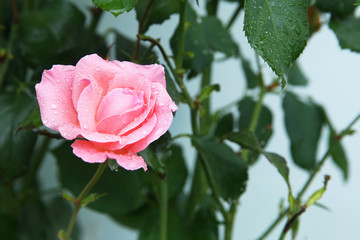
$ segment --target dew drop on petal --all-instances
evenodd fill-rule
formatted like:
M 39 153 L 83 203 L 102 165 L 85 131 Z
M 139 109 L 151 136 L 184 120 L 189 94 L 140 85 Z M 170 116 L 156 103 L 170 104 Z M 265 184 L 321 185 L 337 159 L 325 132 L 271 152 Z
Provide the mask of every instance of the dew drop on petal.
M 100 68 L 98 67 L 96 67 L 96 71 L 100 71 Z
M 144 130 L 142 131 L 143 135 L 147 135 L 149 132 L 146 130 Z
M 159 105 L 160 106 L 164 106 L 166 104 L 164 102 L 160 102 Z
M 54 109 L 56 109 L 57 105 L 55 104 L 51 104 L 51 108 Z
M 157 91 L 156 89 L 154 92 L 155 95 L 158 95 L 159 93 L 158 89 Z
M 48 122 L 47 118 L 46 120 L 45 118 L 43 121 L 44 124 L 47 124 Z

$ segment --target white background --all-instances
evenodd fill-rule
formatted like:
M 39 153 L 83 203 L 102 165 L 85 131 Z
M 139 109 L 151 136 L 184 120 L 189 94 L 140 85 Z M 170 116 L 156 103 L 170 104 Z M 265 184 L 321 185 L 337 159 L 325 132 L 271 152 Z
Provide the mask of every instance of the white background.
M 294 89 L 306 96 L 310 96 L 317 102 L 324 106 L 336 129 L 341 130 L 360 112 L 359 92 L 360 88 L 360 54 L 356 54 L 346 50 L 341 50 L 334 33 L 325 26 L 309 40 L 307 47 L 299 59 L 301 67 L 310 81 L 308 87 Z M 343 141 L 350 164 L 350 176 L 348 182 L 344 182 L 340 172 L 329 160 L 324 166 L 308 191 L 307 196 L 322 186 L 324 173 L 332 176 L 328 188 L 320 202 L 330 208 L 330 212 L 312 205 L 302 216 L 297 240 L 358 240 L 360 235 L 360 186 L 360 151 L 360 123 L 354 126 L 356 133 L 352 136 L 346 137 Z M 285 183 L 275 169 L 265 159 L 261 159 L 250 169 L 247 190 L 241 199 L 234 227 L 234 239 L 249 240 L 256 239 L 272 222 L 277 215 L 281 198 L 286 200 L 287 190 Z M 295 193 L 299 190 L 307 179 L 307 173 L 294 165 L 290 162 L 289 145 L 284 128 L 280 95 L 266 95 L 264 100 L 266 105 L 272 109 L 274 120 L 274 134 L 266 149 L 277 153 L 288 159 L 290 170 L 290 180 Z M 245 82 L 239 60 L 231 59 L 215 65 L 213 72 L 214 82 L 221 83 L 221 91 L 214 94 L 213 103 L 214 110 L 238 99 L 244 94 Z M 105 215 L 86 209 L 82 209 L 79 215 L 83 236 L 82 240 L 101 240 L 110 239 L 133 240 L 137 239 L 137 234 L 130 229 L 120 226 Z M 102 34 L 107 28 L 112 27 L 134 39 L 137 33 L 138 25 L 135 19 L 135 12 L 131 11 L 116 18 L 110 14 L 104 13 L 98 31 Z M 163 24 L 151 27 L 146 34 L 156 38 L 161 38 L 161 42 L 169 52 L 168 40 L 171 36 L 178 22 L 178 17 L 174 16 Z M 181 104 L 170 130 L 174 134 L 186 132 L 190 134 L 190 126 L 188 108 Z M 232 27 L 233 38 L 240 43 L 241 49 L 245 56 L 250 59 L 254 60 L 254 54 L 248 44 L 243 31 L 243 14 Z M 236 5 L 221 2 L 219 14 L 223 22 L 227 22 Z M 53 160 L 42 165 L 42 176 L 48 178 L 49 174 L 55 171 Z M 195 79 L 188 86 L 192 94 L 196 94 L 198 83 Z M 278 239 L 282 224 L 267 239 Z M 73 1 L 80 6 L 91 6 L 91 0 Z M 188 151 L 188 167 L 193 167 L 193 153 Z M 324 135 L 319 154 L 319 158 L 323 155 L 326 147 Z M 273 75 L 263 62 L 268 83 Z M 56 178 L 45 184 L 44 188 L 57 184 Z M 181 141 L 187 148 L 191 148 L 189 141 Z M 204 2 L 200 0 L 200 8 Z M 200 12 L 204 11 L 196 7 Z

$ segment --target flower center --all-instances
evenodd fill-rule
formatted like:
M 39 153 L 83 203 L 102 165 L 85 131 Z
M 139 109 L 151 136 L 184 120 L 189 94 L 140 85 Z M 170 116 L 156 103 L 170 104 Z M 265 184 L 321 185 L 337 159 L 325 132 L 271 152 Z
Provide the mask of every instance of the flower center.
M 134 92 L 131 88 L 116 88 L 111 91 L 105 96 L 101 102 L 97 111 L 96 120 L 98 122 L 105 118 L 116 115 L 120 115 L 130 110 L 139 105 L 143 105 L 143 93 Z

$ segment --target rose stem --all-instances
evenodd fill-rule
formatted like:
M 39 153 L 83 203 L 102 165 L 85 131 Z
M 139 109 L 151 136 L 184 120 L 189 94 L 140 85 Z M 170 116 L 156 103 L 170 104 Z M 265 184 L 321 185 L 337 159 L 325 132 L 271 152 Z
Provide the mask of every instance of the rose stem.
M 95 173 L 91 179 L 84 188 L 78 197 L 74 202 L 75 206 L 75 208 L 68 226 L 64 240 L 69 240 L 75 224 L 77 215 L 82 206 L 82 202 L 89 192 L 97 182 L 99 180 L 107 165 L 107 161 L 99 165 Z

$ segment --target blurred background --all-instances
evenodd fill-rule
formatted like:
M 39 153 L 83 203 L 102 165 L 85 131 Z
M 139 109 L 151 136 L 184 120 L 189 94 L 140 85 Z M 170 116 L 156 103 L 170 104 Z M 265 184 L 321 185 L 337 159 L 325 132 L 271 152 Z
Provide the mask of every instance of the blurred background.
M 360 111 L 359 91 L 360 87 L 360 55 L 347 50 L 341 50 L 335 35 L 327 26 L 323 26 L 320 30 L 313 35 L 299 59 L 299 63 L 310 83 L 305 87 L 297 87 L 297 92 L 301 92 L 305 97 L 310 96 L 318 103 L 324 106 L 335 128 L 340 130 L 347 126 Z M 340 171 L 328 160 L 307 192 L 311 193 L 323 186 L 323 177 L 326 173 L 331 176 L 328 188 L 320 202 L 330 209 L 326 210 L 312 205 L 301 217 L 298 240 L 318 240 L 322 239 L 333 240 L 345 239 L 350 240 L 358 240 L 360 235 L 360 172 L 360 123 L 353 126 L 356 131 L 354 135 L 345 138 L 343 142 L 350 164 L 350 168 L 348 182 L 344 181 Z M 260 159 L 250 170 L 247 191 L 242 195 L 234 227 L 234 239 L 249 240 L 257 239 L 277 216 L 281 200 L 287 201 L 287 188 L 285 183 L 276 170 L 264 159 Z M 215 110 L 232 102 L 245 93 L 245 80 L 239 60 L 230 59 L 216 63 L 213 69 L 213 81 L 221 84 L 221 91 L 213 94 L 212 105 Z M 81 209 L 79 217 L 83 240 L 93 240 L 116 239 L 133 240 L 137 239 L 137 233 L 128 228 L 122 227 L 105 215 L 86 209 Z M 284 125 L 280 94 L 267 94 L 263 102 L 273 111 L 274 133 L 266 149 L 290 159 L 289 144 Z M 135 40 L 138 29 L 135 12 L 131 11 L 116 17 L 108 13 L 104 13 L 98 29 L 98 33 L 104 33 L 110 27 L 116 28 L 120 32 Z M 173 16 L 161 25 L 153 25 L 146 34 L 155 38 L 159 38 L 166 51 L 170 52 L 169 40 L 178 22 L 178 16 Z M 248 43 L 243 30 L 243 13 L 231 29 L 234 38 L 240 45 L 243 54 L 255 64 L 255 54 Z M 190 132 L 190 121 L 188 108 L 181 104 L 169 132 L 174 134 Z M 41 170 L 41 177 L 45 179 L 43 188 L 46 189 L 58 186 L 55 160 L 49 156 L 49 160 L 44 163 Z M 290 172 L 290 179 L 295 195 L 307 179 L 308 173 L 288 161 Z M 229 2 L 221 2 L 219 9 L 219 15 L 223 22 L 227 21 L 236 5 Z M 266 82 L 270 83 L 274 76 L 265 63 L 262 63 Z M 199 82 L 195 79 L 188 83 L 188 87 L 194 96 L 197 92 Z M 328 135 L 323 135 L 320 144 L 319 158 L 324 154 Z M 187 151 L 188 168 L 192 168 L 194 164 L 194 151 Z M 92 6 L 91 0 L 71 0 L 78 6 Z M 284 223 L 267 238 L 278 239 L 281 230 Z M 204 1 L 199 0 L 199 6 L 194 5 L 195 10 L 202 13 Z M 188 150 L 191 146 L 188 140 L 179 140 Z M 108 45 L 113 43 L 110 35 Z M 325 15 L 323 21 L 327 20 Z

